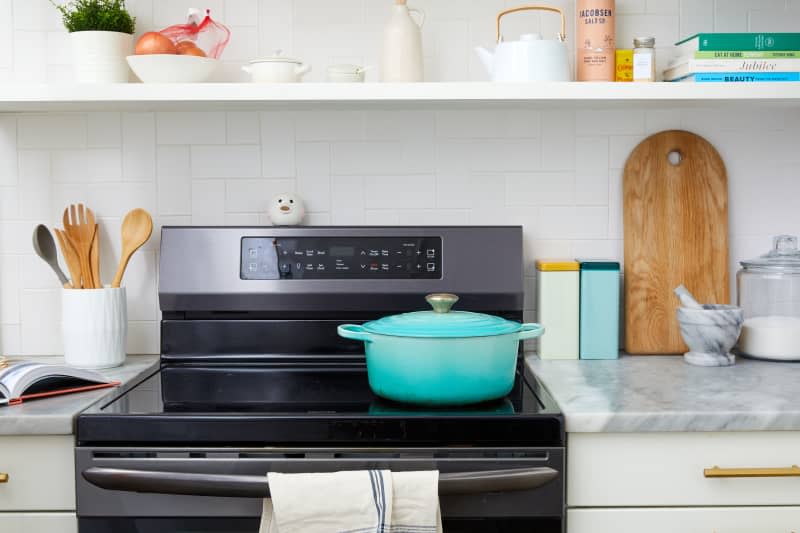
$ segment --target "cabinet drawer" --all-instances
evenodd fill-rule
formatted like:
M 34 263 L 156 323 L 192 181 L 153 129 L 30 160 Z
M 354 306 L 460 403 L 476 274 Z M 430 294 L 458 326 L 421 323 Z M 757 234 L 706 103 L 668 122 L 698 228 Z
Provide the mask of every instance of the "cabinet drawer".
M 0 513 L 0 531 L 10 533 L 77 533 L 77 521 L 75 513 Z
M 571 507 L 707 506 L 746 505 L 800 505 L 800 477 L 757 477 L 705 478 L 703 470 L 716 466 L 723 468 L 784 468 L 800 464 L 800 432 L 716 432 L 712 433 L 663 433 L 611 434 L 591 433 L 569 434 L 568 439 L 568 479 L 567 504 Z M 800 519 L 795 526 L 800 528 Z
M 800 524 L 800 507 L 721 507 L 711 508 L 631 509 L 588 509 L 570 510 L 567 514 L 567 533 L 703 533 L 796 533 Z
M 8 475 L 8 481 L 0 484 L 0 511 L 34 511 L 38 510 L 57 511 L 75 511 L 74 454 L 73 436 L 69 435 L 59 436 L 16 436 L 0 437 L 0 472 Z

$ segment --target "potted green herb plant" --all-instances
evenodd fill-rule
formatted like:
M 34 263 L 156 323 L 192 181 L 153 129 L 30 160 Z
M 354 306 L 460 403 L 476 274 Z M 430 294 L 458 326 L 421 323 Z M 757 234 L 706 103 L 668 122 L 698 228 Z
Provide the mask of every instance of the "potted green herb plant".
M 76 81 L 80 83 L 105 83 L 128 82 L 129 70 L 125 57 L 131 53 L 133 48 L 133 34 L 135 30 L 135 20 L 126 9 L 125 0 L 73 0 L 61 5 L 49 0 L 61 12 L 64 25 L 69 32 L 72 46 L 73 62 Z

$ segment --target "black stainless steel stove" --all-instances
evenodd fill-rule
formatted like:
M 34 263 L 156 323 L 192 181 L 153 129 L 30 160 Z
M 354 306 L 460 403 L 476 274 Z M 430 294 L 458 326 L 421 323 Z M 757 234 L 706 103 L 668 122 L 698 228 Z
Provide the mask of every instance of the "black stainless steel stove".
M 421 227 L 227 228 L 165 227 L 162 232 L 159 290 L 162 314 L 161 365 L 157 372 L 78 417 L 76 461 L 79 528 L 81 532 L 222 531 L 257 531 L 261 497 L 268 495 L 267 471 L 302 472 L 370 468 L 404 470 L 439 469 L 442 474 L 441 498 L 445 532 L 564 531 L 564 420 L 553 400 L 526 369 L 521 354 L 514 388 L 507 397 L 493 402 L 457 408 L 427 408 L 398 404 L 375 396 L 368 386 L 362 344 L 337 337 L 336 326 L 424 308 L 424 294 L 450 291 L 462 297 L 457 307 L 521 320 L 523 307 L 522 232 L 520 227 Z

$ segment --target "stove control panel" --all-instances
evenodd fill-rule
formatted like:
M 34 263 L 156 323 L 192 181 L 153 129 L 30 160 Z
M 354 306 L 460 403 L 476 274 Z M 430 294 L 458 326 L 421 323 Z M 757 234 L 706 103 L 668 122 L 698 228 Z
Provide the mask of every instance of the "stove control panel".
M 294 280 L 311 279 L 315 280 L 364 279 L 441 279 L 442 261 L 442 237 L 300 237 L 296 238 L 244 237 L 241 243 L 240 277 L 244 280 Z

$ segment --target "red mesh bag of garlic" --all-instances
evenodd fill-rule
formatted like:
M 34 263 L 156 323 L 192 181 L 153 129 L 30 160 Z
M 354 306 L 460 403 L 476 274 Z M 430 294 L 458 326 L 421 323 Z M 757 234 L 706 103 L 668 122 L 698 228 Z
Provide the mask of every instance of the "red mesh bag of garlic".
M 204 17 L 199 9 L 189 9 L 186 23 L 171 26 L 160 31 L 160 34 L 170 39 L 174 44 L 178 54 L 193 55 L 219 59 L 230 39 L 230 30 L 225 26 L 213 20 L 210 14 L 210 9 L 206 9 Z

